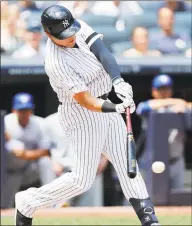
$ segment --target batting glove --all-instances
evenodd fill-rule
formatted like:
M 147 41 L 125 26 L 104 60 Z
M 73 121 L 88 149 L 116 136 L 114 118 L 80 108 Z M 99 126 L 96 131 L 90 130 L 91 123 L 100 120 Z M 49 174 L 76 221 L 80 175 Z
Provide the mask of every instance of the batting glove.
M 131 98 L 129 97 L 133 98 L 133 94 L 132 87 L 129 83 L 127 83 L 122 79 L 124 78 L 117 78 L 119 79 L 115 79 L 113 83 L 114 89 L 117 96 L 117 97 L 123 101 L 124 101 L 125 98 Z
M 116 111 L 121 114 L 124 113 L 125 113 L 126 109 L 126 108 L 130 107 L 130 113 L 132 114 L 135 110 L 136 109 L 135 104 L 132 98 L 125 98 L 123 102 L 124 103 L 118 104 L 116 106 Z

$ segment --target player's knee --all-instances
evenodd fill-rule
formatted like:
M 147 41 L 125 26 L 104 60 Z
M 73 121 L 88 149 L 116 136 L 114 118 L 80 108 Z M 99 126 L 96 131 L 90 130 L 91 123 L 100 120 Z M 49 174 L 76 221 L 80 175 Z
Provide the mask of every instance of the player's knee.
M 76 178 L 76 180 L 74 182 L 74 187 L 80 192 L 78 193 L 82 193 L 88 190 L 91 186 L 93 182 L 91 181 L 84 181 L 84 179 L 80 178 Z
M 80 193 L 82 193 L 88 190 L 91 186 L 91 184 L 87 184 L 78 182 L 75 184 L 76 189 L 78 189 Z
M 129 200 L 135 211 L 143 226 L 149 226 L 153 224 L 154 223 L 158 223 L 158 220 L 155 214 L 154 208 L 152 202 L 150 198 L 144 199 L 140 199 L 130 198 Z

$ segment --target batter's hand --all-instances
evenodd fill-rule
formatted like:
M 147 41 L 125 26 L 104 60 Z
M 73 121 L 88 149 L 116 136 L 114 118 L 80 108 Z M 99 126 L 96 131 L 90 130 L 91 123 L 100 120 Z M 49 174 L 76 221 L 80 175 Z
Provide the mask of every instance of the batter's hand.
M 124 113 L 125 113 L 126 109 L 126 108 L 130 107 L 130 113 L 132 114 L 135 110 L 136 109 L 135 104 L 132 98 L 125 98 L 123 102 L 124 103 L 118 104 L 116 106 L 116 111 L 121 114 Z
M 113 84 L 115 92 L 119 99 L 120 98 L 123 102 L 125 98 L 133 98 L 133 94 L 132 87 L 129 83 L 127 83 L 122 79 L 124 78 L 120 78 L 116 79 L 113 83 Z

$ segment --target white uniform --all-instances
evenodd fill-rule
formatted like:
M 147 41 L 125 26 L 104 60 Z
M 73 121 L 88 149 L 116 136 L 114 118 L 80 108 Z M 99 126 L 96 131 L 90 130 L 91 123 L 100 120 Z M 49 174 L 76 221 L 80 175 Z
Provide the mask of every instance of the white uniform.
M 27 150 L 38 149 L 36 148 L 46 149 L 48 148 L 47 139 L 43 131 L 43 125 L 44 119 L 40 117 L 33 115 L 30 117 L 29 122 L 26 126 L 27 127 L 23 127 L 19 124 L 17 115 L 15 113 L 11 113 L 5 116 L 5 129 L 8 133 L 14 139 L 19 140 L 24 143 L 24 149 Z
M 130 179 L 127 174 L 127 161 L 126 155 L 127 151 L 126 142 L 127 137 L 126 126 L 121 115 L 117 113 L 100 113 L 90 111 L 80 106 L 73 98 L 73 94 L 85 91 L 89 91 L 93 95 L 97 97 L 102 95 L 111 91 L 112 85 L 111 79 L 93 53 L 89 49 L 93 42 L 102 35 L 95 33 L 86 23 L 79 21 L 81 24 L 81 29 L 76 35 L 76 42 L 79 48 L 65 48 L 57 46 L 50 40 L 47 41 L 45 64 L 45 69 L 50 81 L 52 87 L 57 94 L 60 102 L 62 102 L 58 109 L 61 124 L 70 143 L 70 148 L 72 148 L 74 153 L 75 166 L 72 172 L 68 173 L 49 184 L 39 188 L 30 188 L 24 192 L 25 202 L 18 200 L 17 209 L 27 217 L 32 217 L 35 210 L 39 208 L 48 207 L 66 199 L 79 195 L 89 189 L 95 178 L 100 157 L 102 153 L 111 161 L 117 172 L 124 193 L 128 201 L 130 197 L 145 199 L 148 195 L 144 181 L 139 172 L 135 179 Z
M 72 149 L 69 149 L 69 142 L 64 133 L 61 125 L 59 122 L 59 117 L 58 113 L 54 113 L 45 118 L 44 125 L 45 123 L 45 130 L 46 134 L 49 139 L 50 146 L 50 150 L 52 155 L 52 160 L 57 163 L 63 166 L 64 168 L 63 172 L 65 173 L 71 171 L 71 170 L 74 166 L 74 154 Z M 89 190 L 78 197 L 75 197 L 72 201 L 71 205 L 78 206 L 102 206 L 103 204 L 103 177 L 102 173 L 98 175 L 97 175 L 94 182 L 92 186 Z M 64 203 L 60 203 L 62 204 L 57 206 L 60 206 Z

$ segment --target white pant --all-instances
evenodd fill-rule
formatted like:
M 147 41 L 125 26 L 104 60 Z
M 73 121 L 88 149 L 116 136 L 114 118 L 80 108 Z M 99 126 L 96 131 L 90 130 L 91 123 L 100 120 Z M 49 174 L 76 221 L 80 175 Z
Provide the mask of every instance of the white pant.
M 71 105 L 59 106 L 59 112 L 62 125 L 65 132 L 71 140 L 70 144 L 70 148 L 72 148 L 74 153 L 75 167 L 70 173 L 67 173 L 49 184 L 38 188 L 30 188 L 17 196 L 17 208 L 22 214 L 28 217 L 32 217 L 35 210 L 41 208 L 53 206 L 55 204 L 78 195 L 89 189 L 93 182 L 96 175 L 97 170 L 101 154 L 102 153 L 109 159 L 117 172 L 124 194 L 128 201 L 130 197 L 143 199 L 149 197 L 143 180 L 139 172 L 134 179 L 130 179 L 127 174 L 127 156 L 126 138 L 127 133 L 125 124 L 121 115 L 114 113 L 98 113 L 89 111 L 76 104 Z
M 94 181 L 92 185 L 89 190 L 78 196 L 76 196 L 72 202 L 72 205 L 75 206 L 103 206 L 103 175 L 101 174 L 96 176 Z
M 70 205 L 71 206 L 81 207 L 84 206 L 84 207 L 91 206 L 103 206 L 104 204 L 103 194 L 104 190 L 103 181 L 103 174 L 100 174 L 96 176 L 94 181 L 90 189 L 83 193 L 71 199 L 64 202 L 58 203 L 59 204 L 55 205 L 55 208 L 60 208 L 65 204 L 64 203 Z

